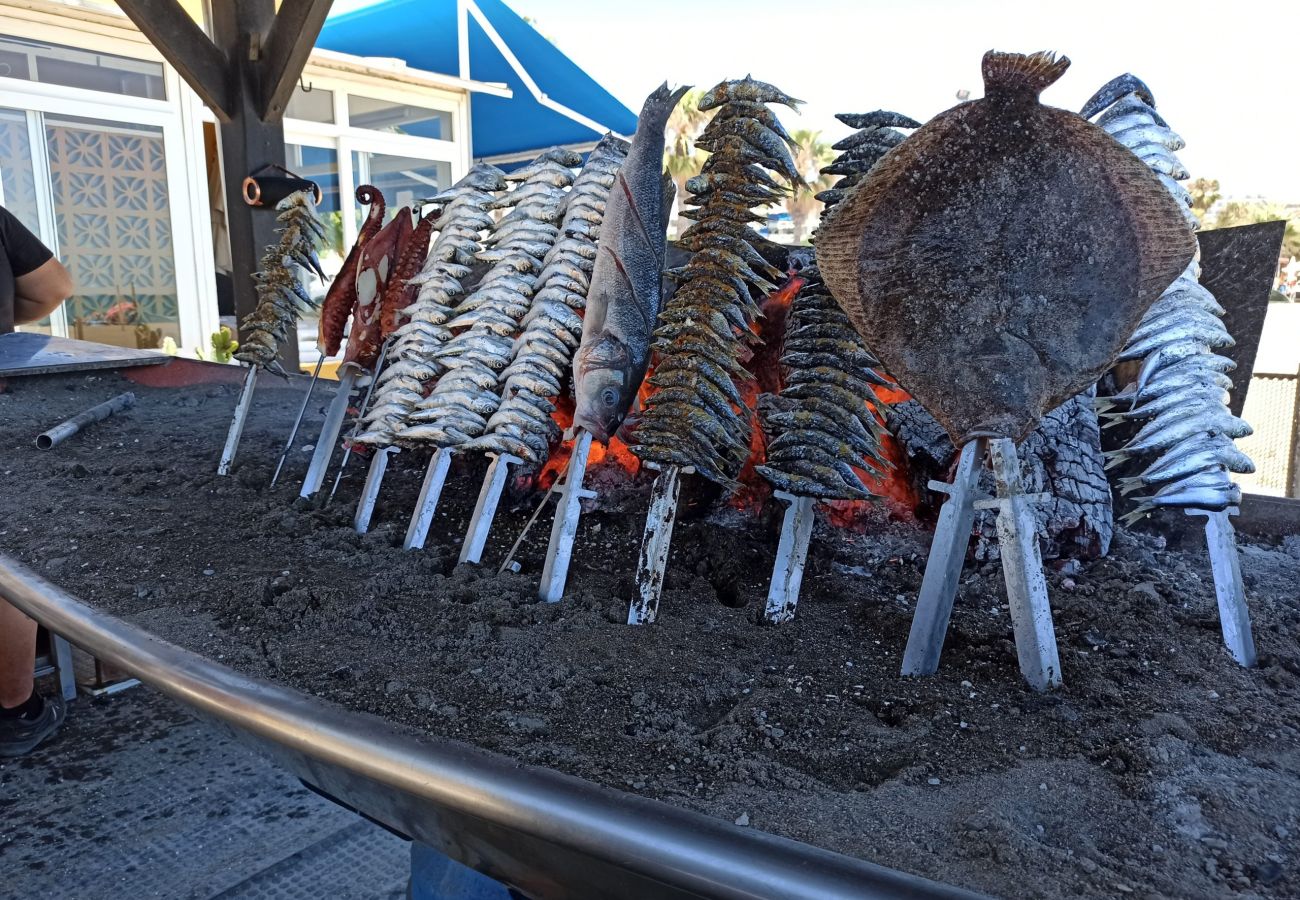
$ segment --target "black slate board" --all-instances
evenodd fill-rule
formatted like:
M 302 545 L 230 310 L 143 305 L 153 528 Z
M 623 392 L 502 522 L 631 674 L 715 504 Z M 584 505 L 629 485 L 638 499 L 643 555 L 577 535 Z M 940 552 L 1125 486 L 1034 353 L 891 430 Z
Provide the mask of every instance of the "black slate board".
M 0 335 L 0 377 L 43 374 L 47 373 L 163 364 L 173 357 L 154 351 L 133 349 L 34 333 L 17 332 Z
M 1269 294 L 1277 269 L 1285 221 L 1270 222 L 1202 231 L 1198 235 L 1201 252 L 1201 285 L 1212 293 L 1225 310 L 1223 323 L 1236 342 L 1235 346 L 1215 351 L 1234 360 L 1238 366 L 1230 375 L 1233 385 L 1229 406 L 1233 415 L 1240 417 L 1252 375 L 1268 305 Z

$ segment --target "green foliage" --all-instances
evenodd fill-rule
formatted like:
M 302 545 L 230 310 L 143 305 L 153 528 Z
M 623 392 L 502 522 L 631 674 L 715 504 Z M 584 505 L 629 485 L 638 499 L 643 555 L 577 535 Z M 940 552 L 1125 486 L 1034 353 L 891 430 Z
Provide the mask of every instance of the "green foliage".
M 218 332 L 214 332 L 210 337 L 212 352 L 212 361 L 220 363 L 227 363 L 231 361 L 239 345 L 229 327 L 222 325 Z
M 829 165 L 835 160 L 836 155 L 829 143 L 821 140 L 821 132 L 807 129 L 798 129 L 790 134 L 796 145 L 793 153 L 796 170 L 805 178 L 808 188 L 797 190 L 786 199 L 785 208 L 791 217 L 793 228 L 792 243 L 799 244 L 804 242 L 806 224 L 811 215 L 819 210 L 821 203 L 814 198 L 816 193 L 830 188 L 837 177 L 818 174 L 820 169 Z
M 1221 198 L 1219 181 L 1203 178 L 1197 178 L 1187 184 L 1187 188 L 1192 198 L 1192 212 L 1200 219 L 1204 221 L 1210 208 Z
M 1222 228 L 1280 220 L 1286 220 L 1286 225 L 1282 247 L 1283 258 L 1300 257 L 1300 210 L 1284 207 L 1280 204 L 1262 200 L 1230 200 L 1219 205 L 1207 225 L 1217 228 Z

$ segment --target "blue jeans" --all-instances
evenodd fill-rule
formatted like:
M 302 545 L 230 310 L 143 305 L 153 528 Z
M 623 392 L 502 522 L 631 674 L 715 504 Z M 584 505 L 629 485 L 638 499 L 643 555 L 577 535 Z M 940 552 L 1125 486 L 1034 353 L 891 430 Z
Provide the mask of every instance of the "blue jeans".
M 516 896 L 505 885 L 455 861 L 432 848 L 417 841 L 411 841 L 411 873 L 408 897 L 412 900 L 509 900 Z

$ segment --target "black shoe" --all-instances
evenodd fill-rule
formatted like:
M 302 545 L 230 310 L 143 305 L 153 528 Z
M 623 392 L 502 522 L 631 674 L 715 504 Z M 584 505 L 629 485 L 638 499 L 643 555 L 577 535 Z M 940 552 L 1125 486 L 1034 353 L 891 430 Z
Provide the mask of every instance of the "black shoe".
M 0 757 L 16 757 L 28 753 L 53 734 L 64 721 L 66 709 L 62 695 L 43 698 L 43 710 L 34 718 L 8 718 L 0 719 Z

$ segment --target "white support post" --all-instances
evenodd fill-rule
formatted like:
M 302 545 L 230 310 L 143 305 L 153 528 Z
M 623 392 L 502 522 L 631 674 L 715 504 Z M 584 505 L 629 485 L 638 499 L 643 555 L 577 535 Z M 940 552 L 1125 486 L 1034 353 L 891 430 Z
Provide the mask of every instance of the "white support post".
M 403 544 L 405 550 L 419 549 L 423 548 L 428 531 L 433 520 L 453 454 L 451 448 L 437 448 L 430 460 L 422 486 Z
M 257 374 L 257 366 L 249 366 L 243 382 L 216 474 L 224 476 L 229 474 L 242 434 L 251 405 Z
M 778 624 L 793 620 L 799 597 L 801 583 L 815 517 L 815 498 L 793 495 L 783 491 L 776 491 L 775 496 L 788 504 L 783 517 L 775 564 L 766 603 L 765 618 L 769 623 Z
M 596 492 L 584 488 L 583 483 L 592 437 L 588 431 L 578 430 L 563 484 L 552 488 L 559 496 L 539 589 L 539 599 L 549 603 L 558 602 L 563 596 L 581 511 L 581 499 L 597 497 Z
M 491 454 L 493 459 L 485 474 L 483 483 L 458 559 L 459 563 L 479 564 L 494 518 L 500 498 L 508 479 L 510 466 L 523 463 L 524 459 L 510 454 Z
M 636 575 L 637 593 L 630 605 L 627 623 L 631 625 L 648 624 L 655 620 L 665 577 L 680 490 L 680 474 L 693 472 L 695 468 L 670 465 L 662 468 L 653 485 Z M 654 464 L 646 462 L 647 466 L 654 468 Z
M 361 535 L 367 532 L 387 466 L 389 454 L 400 453 L 400 448 L 392 446 L 377 449 L 373 455 L 354 516 L 353 525 L 356 532 Z
M 1193 509 L 1186 509 L 1187 515 L 1198 515 L 1206 517 L 1205 530 L 1224 642 L 1234 659 L 1243 667 L 1253 667 L 1258 663 L 1241 572 L 1239 555 L 1235 540 L 1235 532 L 1229 517 L 1238 511 L 1233 508 L 1217 512 Z
M 310 498 L 321 488 L 346 415 L 351 393 L 360 370 L 356 365 L 345 363 L 339 370 L 340 380 L 335 394 L 327 411 L 300 493 L 301 498 Z
M 1003 437 L 990 441 L 990 461 L 999 499 L 976 504 L 977 508 L 994 505 L 998 506 L 997 527 L 1003 572 L 1006 584 L 1020 667 L 1023 675 L 1034 690 L 1041 691 L 1062 684 L 1060 665 L 1051 611 L 1038 543 L 1036 521 L 1031 504 L 1045 496 L 1023 494 L 1018 456 L 1014 442 Z
M 902 674 L 906 676 L 931 675 L 937 670 L 975 517 L 975 501 L 982 498 L 978 493 L 978 478 L 987 446 L 987 438 L 977 438 L 963 446 L 951 485 L 936 481 L 929 482 L 930 489 L 950 495 L 940 512 L 904 654 Z

